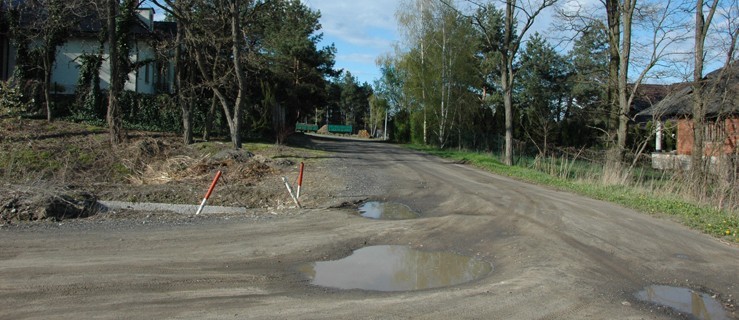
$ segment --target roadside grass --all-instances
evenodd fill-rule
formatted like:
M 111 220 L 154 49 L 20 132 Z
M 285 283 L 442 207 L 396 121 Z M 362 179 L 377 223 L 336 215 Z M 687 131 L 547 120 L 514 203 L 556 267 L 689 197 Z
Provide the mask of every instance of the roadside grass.
M 604 185 L 599 179 L 602 170 L 591 164 L 560 159 L 561 163 L 554 162 L 555 167 L 559 166 L 560 170 L 554 170 L 552 166 L 540 166 L 540 170 L 534 169 L 535 165 L 531 160 L 520 161 L 517 165 L 507 166 L 497 160 L 496 156 L 486 153 L 464 151 L 442 150 L 431 147 L 415 145 L 405 145 L 408 148 L 441 157 L 468 163 L 484 170 L 524 181 L 554 187 L 560 190 L 569 191 L 596 199 L 619 204 L 623 206 L 654 215 L 661 214 L 672 216 L 687 226 L 727 241 L 739 243 L 739 213 L 715 208 L 710 206 L 689 201 L 677 194 L 661 192 L 659 187 L 671 182 L 663 175 L 647 169 L 633 174 L 643 181 L 633 182 L 629 185 Z

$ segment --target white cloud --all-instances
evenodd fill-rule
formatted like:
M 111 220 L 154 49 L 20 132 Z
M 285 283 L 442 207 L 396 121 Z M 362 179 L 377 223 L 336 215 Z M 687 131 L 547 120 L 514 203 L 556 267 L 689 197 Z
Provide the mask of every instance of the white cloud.
M 320 20 L 324 34 L 357 46 L 376 47 L 385 47 L 389 48 L 393 40 L 378 35 L 385 34 L 393 36 L 396 32 L 396 24 L 394 16 L 397 0 L 356 1 L 318 0 L 304 0 L 311 8 L 320 10 L 322 16 Z
M 356 0 L 352 1 L 338 0 L 301 0 L 311 8 L 320 11 L 324 44 L 335 43 L 337 48 L 336 67 L 348 70 L 362 81 L 369 81 L 378 76 L 379 72 L 375 64 L 376 57 L 386 52 L 392 51 L 392 45 L 398 39 L 395 15 L 399 0 Z
M 338 54 L 336 58 L 339 61 L 345 62 L 349 62 L 365 64 L 370 64 L 374 65 L 375 63 L 376 56 L 372 54 L 355 53 L 353 54 Z

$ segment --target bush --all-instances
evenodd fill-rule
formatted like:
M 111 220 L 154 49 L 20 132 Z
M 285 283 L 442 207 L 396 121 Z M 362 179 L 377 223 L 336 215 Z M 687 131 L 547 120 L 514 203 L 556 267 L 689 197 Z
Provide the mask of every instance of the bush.
M 121 96 L 119 102 L 124 113 L 123 120 L 127 128 L 132 129 L 151 131 L 174 132 L 182 131 L 181 118 L 180 112 L 176 106 L 172 97 L 167 94 L 160 94 L 156 95 L 148 94 L 140 94 L 129 91 L 124 91 Z
M 9 116 L 13 117 L 18 116 L 27 111 L 28 105 L 24 102 L 22 89 L 13 81 L 0 81 L 0 117 Z

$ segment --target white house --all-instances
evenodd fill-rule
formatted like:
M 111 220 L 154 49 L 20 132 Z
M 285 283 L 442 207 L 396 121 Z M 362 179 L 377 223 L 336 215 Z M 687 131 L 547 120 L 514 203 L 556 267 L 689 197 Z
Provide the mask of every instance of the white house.
M 78 31 L 63 45 L 57 48 L 57 53 L 52 75 L 52 93 L 59 94 L 73 94 L 76 88 L 82 63 L 78 58 L 84 54 L 98 54 L 99 48 L 98 34 L 102 22 L 93 17 L 83 19 Z M 138 23 L 131 31 L 133 40 L 130 47 L 130 60 L 134 63 L 155 60 L 157 54 L 151 44 L 155 42 L 163 36 L 173 36 L 177 25 L 173 22 L 162 22 L 153 20 L 154 14 L 154 8 L 142 8 L 137 10 L 138 16 Z M 124 89 L 146 94 L 152 94 L 165 92 L 172 93 L 174 74 L 174 68 L 172 60 L 168 59 L 164 66 L 154 62 L 148 63 L 129 74 Z M 5 80 L 12 76 L 16 60 L 16 53 L 7 36 L 0 34 L 0 77 Z M 107 89 L 110 84 L 110 71 L 108 55 L 107 42 L 103 50 L 103 63 L 100 71 L 101 89 Z

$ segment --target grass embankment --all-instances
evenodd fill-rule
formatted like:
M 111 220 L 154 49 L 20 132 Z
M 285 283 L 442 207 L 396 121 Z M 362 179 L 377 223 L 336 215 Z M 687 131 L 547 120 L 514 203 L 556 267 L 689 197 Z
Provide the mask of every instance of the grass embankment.
M 553 187 L 559 189 L 573 192 L 593 198 L 619 204 L 640 211 L 652 214 L 664 214 L 676 217 L 681 222 L 687 226 L 728 241 L 739 243 L 739 219 L 737 213 L 718 209 L 686 200 L 678 195 L 670 194 L 661 194 L 639 186 L 605 185 L 592 178 L 578 177 L 563 178 L 568 174 L 554 175 L 527 167 L 517 166 L 506 166 L 489 153 L 485 154 L 474 152 L 443 150 L 429 147 L 414 145 L 408 145 L 409 148 L 441 157 L 462 161 L 493 173 L 510 177 L 520 180 Z M 574 166 L 570 164 L 566 171 L 572 171 Z

